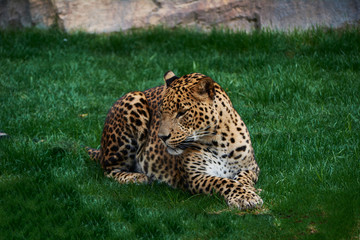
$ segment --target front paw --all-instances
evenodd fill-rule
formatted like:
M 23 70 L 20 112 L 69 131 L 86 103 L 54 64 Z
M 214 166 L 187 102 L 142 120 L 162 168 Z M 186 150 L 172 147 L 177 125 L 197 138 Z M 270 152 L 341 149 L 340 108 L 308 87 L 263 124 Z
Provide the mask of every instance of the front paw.
M 232 196 L 226 198 L 229 206 L 238 208 L 243 210 L 246 209 L 260 208 L 263 204 L 263 200 L 254 191 L 246 189 L 243 189 L 242 193 L 236 194 Z
M 147 183 L 149 182 L 149 178 L 146 175 L 142 173 L 133 173 L 127 180 L 128 183 Z

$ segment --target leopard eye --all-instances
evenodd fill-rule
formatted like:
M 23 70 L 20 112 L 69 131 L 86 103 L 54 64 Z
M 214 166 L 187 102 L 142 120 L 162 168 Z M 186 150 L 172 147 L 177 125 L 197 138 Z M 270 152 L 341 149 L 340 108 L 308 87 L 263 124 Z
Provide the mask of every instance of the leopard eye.
M 181 111 L 177 113 L 176 118 L 180 118 L 182 116 L 187 112 L 185 111 Z

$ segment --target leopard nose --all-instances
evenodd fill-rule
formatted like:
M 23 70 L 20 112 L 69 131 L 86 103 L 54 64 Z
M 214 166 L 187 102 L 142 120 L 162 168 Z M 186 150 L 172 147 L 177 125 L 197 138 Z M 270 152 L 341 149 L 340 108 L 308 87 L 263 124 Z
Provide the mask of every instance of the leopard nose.
M 166 140 L 168 140 L 170 138 L 171 134 L 167 135 L 159 135 L 159 137 L 165 144 Z

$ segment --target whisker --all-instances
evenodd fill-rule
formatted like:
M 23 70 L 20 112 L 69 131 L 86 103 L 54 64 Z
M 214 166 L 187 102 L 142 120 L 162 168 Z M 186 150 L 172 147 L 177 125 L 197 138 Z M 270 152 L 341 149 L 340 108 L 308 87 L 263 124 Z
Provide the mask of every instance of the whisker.
M 179 144 L 178 148 L 182 149 L 183 150 L 187 148 L 199 149 L 197 142 L 200 138 L 216 134 L 215 132 L 209 131 L 210 126 L 209 126 L 195 132 L 191 135 L 189 136 L 183 141 Z

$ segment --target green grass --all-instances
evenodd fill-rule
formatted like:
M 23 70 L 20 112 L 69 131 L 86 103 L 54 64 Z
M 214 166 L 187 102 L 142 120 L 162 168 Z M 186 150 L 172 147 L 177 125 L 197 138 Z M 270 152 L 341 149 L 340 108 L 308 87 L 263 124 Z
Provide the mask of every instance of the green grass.
M 360 29 L 334 30 L 316 29 L 304 32 L 283 33 L 266 31 L 249 34 L 214 31 L 206 34 L 185 30 L 154 29 L 126 34 L 93 35 L 82 33 L 67 34 L 56 30 L 0 31 L 0 132 L 6 132 L 10 137 L 0 139 L 0 239 L 246 239 L 359 239 L 360 229 Z M 90 161 L 81 145 L 99 146 L 102 128 L 107 111 L 116 99 L 129 91 L 142 90 L 162 84 L 162 75 L 170 69 L 178 75 L 200 72 L 210 76 L 226 89 L 236 108 L 249 128 L 261 173 L 258 185 L 265 203 L 261 210 L 244 212 L 229 209 L 220 197 L 190 194 L 158 183 L 147 185 L 121 185 L 104 177 L 100 166 Z

